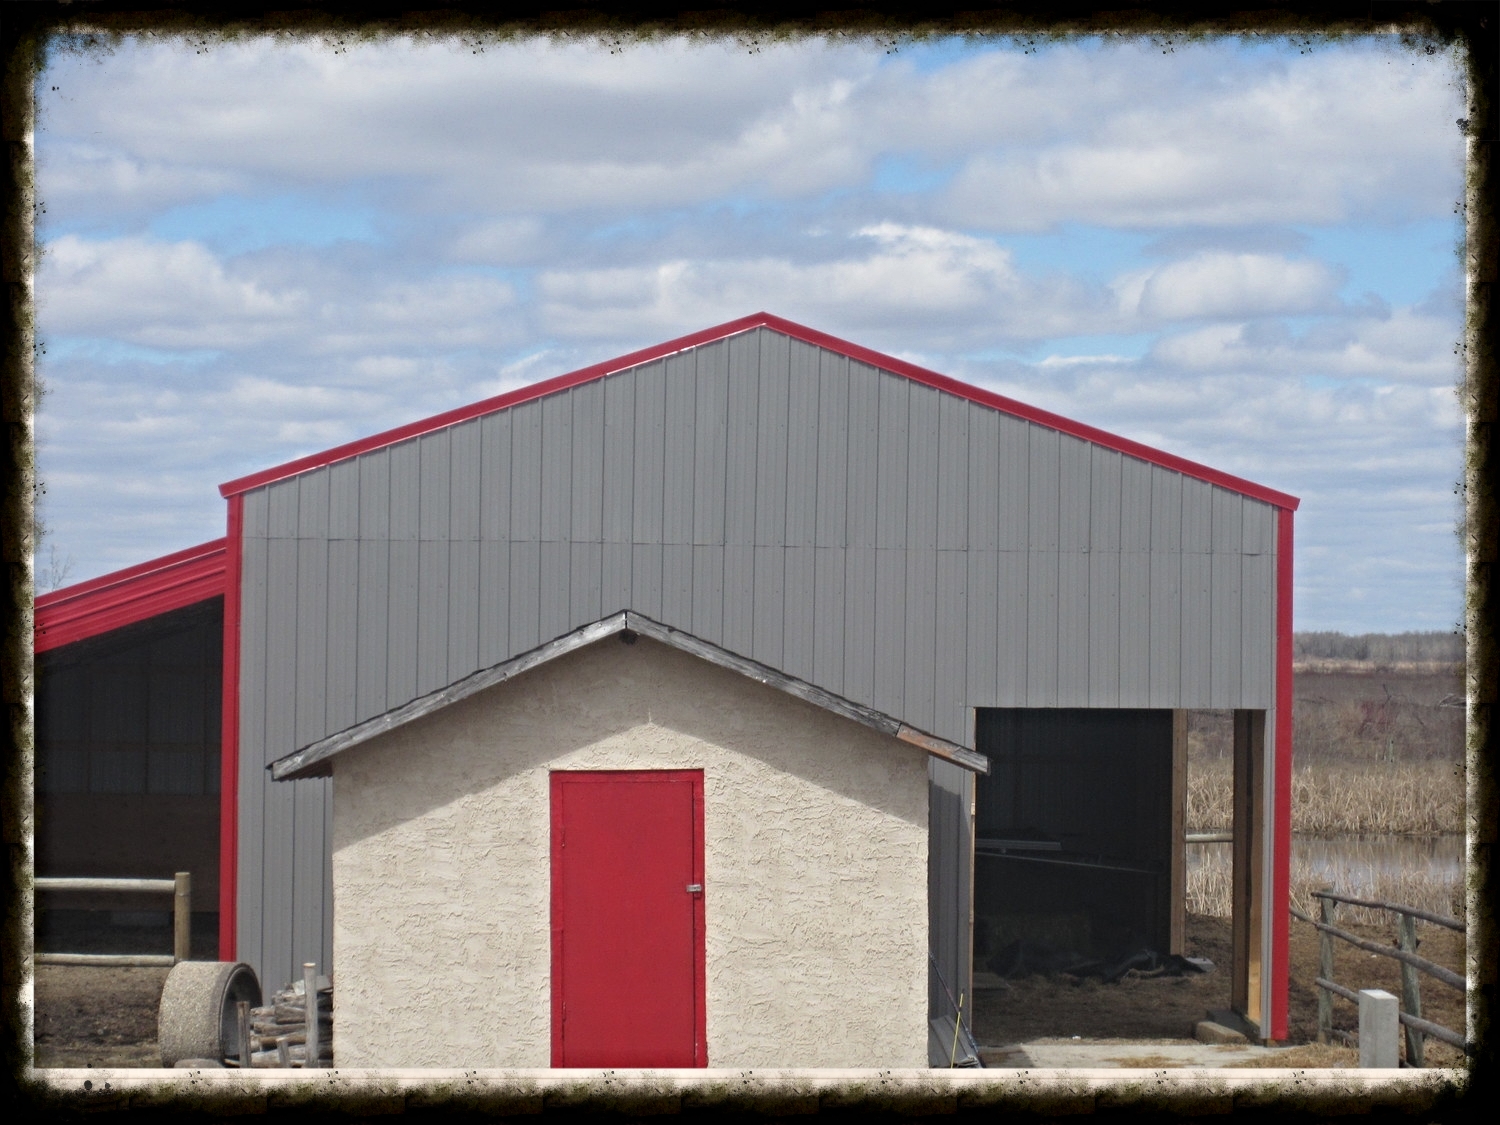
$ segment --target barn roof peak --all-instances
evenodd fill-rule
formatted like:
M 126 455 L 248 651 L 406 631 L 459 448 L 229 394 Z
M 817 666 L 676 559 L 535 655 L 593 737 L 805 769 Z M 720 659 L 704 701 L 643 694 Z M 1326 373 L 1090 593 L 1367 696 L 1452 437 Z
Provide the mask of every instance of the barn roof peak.
M 1027 404 L 765 312 L 753 314 L 325 450 L 226 482 L 219 489 L 227 497 L 533 400 L 682 352 L 756 329 L 767 329 L 1001 412 L 1288 510 L 1295 510 L 1300 502 L 1296 497 L 1141 443 Z

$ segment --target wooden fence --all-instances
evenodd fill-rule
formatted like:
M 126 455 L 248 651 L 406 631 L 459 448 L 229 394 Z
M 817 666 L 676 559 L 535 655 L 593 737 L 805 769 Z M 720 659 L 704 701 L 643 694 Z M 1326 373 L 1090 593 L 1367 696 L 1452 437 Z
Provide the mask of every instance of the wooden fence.
M 191 877 L 189 872 L 177 872 L 172 879 L 40 877 L 34 880 L 35 889 L 40 890 L 83 892 L 117 892 L 173 894 L 173 953 L 169 955 L 133 954 L 37 953 L 34 958 L 36 964 L 167 967 L 189 959 L 191 928 Z
M 1418 919 L 1463 933 L 1467 931 L 1463 922 L 1424 910 L 1378 901 L 1358 899 L 1326 889 L 1310 892 L 1320 900 L 1320 920 L 1315 920 L 1293 906 L 1291 915 L 1316 927 L 1320 933 L 1320 973 L 1315 982 L 1319 990 L 1318 1041 L 1326 1044 L 1332 1036 L 1332 1002 L 1335 995 L 1358 1005 L 1358 993 L 1334 982 L 1333 958 L 1334 938 L 1344 941 L 1361 950 L 1400 961 L 1402 982 L 1399 1021 L 1406 1028 L 1407 1066 L 1422 1067 L 1424 1037 L 1431 1037 L 1469 1053 L 1472 1049 L 1462 1034 L 1421 1018 L 1419 971 L 1462 993 L 1466 988 L 1465 977 L 1414 953 L 1417 944 L 1415 926 Z M 1393 948 L 1363 939 L 1334 926 L 1337 903 L 1384 910 L 1398 916 L 1398 948 Z

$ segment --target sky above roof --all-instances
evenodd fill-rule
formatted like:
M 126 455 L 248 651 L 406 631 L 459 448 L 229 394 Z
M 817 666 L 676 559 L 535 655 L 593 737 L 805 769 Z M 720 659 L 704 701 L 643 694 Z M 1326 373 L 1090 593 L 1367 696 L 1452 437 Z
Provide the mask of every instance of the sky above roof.
M 1454 58 L 1373 38 L 1318 44 L 1228 39 L 1176 45 L 1084 39 L 1034 47 L 956 38 L 886 47 L 868 41 L 567 43 L 535 39 L 474 49 L 455 40 L 364 43 L 123 41 L 112 53 L 54 53 L 37 82 L 38 372 L 47 387 L 36 421 L 45 538 L 38 558 L 39 588 L 84 579 L 224 534 L 220 481 L 762 309 L 1297 496 L 1296 628 L 1352 632 L 1450 629 L 1462 614 L 1462 553 L 1455 531 L 1464 422 L 1457 393 L 1463 310 L 1464 81 Z

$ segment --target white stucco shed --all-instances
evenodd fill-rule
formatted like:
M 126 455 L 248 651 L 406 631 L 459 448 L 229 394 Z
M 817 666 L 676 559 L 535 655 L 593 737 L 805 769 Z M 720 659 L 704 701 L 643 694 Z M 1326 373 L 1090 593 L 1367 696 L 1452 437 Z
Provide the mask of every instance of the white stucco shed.
M 908 1067 L 928 1064 L 928 770 L 923 748 L 675 646 L 623 629 L 593 640 L 585 636 L 538 663 L 332 755 L 334 948 L 338 979 L 334 1048 L 340 1066 L 544 1067 L 572 1062 L 558 1056 L 556 846 L 549 778 L 578 771 L 701 771 L 701 1036 L 697 1065 L 724 1067 Z M 610 989 L 608 968 L 583 990 Z

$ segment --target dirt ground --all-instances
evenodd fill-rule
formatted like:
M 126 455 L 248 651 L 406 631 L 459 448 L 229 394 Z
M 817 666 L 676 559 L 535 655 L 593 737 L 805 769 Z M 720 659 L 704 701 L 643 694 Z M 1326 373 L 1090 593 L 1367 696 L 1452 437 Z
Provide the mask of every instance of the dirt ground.
M 1118 1039 L 1191 1039 L 1196 1024 L 1211 1010 L 1229 1007 L 1231 935 L 1228 919 L 1188 916 L 1186 954 L 1211 959 L 1217 967 L 1214 973 L 1177 977 L 1128 976 L 1114 985 L 1057 975 L 1004 980 L 986 974 L 977 978 L 973 1014 L 974 1035 L 982 1046 L 1001 1046 L 1045 1038 Z M 1317 932 L 1303 922 L 1291 922 L 1290 1009 L 1288 1044 L 1315 1044 L 1317 1031 L 1317 988 L 1320 951 Z M 1400 963 L 1338 942 L 1334 953 L 1335 981 L 1352 989 L 1381 988 L 1400 996 Z M 1455 1030 L 1464 1028 L 1463 994 L 1425 976 L 1421 987 L 1424 1018 Z M 1420 955 L 1463 973 L 1463 935 L 1423 923 L 1418 929 Z M 1458 1065 L 1458 1050 L 1428 1039 L 1425 1051 L 1427 1065 Z M 1357 1008 L 1337 998 L 1334 1003 L 1335 1029 L 1357 1029 Z M 1350 925 L 1346 929 L 1369 940 L 1394 945 L 1395 929 Z
M 1209 1010 L 1229 1006 L 1230 927 L 1226 919 L 1188 916 L 1188 954 L 1213 959 L 1218 971 L 1189 977 L 1128 977 L 1114 985 L 1044 976 L 1005 981 L 989 976 L 991 987 L 978 990 L 972 1006 L 975 1036 L 982 1045 L 999 1046 L 1043 1038 L 1079 1036 L 1084 1039 L 1191 1039 L 1195 1025 Z M 42 1067 L 160 1067 L 156 1041 L 157 1008 L 168 969 L 39 965 L 35 982 L 35 1065 Z M 1291 935 L 1291 1013 L 1288 1042 L 1306 1044 L 1316 1039 L 1317 1003 L 1313 981 L 1318 972 L 1319 943 L 1311 926 L 1293 921 Z M 1399 963 L 1340 943 L 1335 954 L 1335 980 L 1351 988 L 1381 987 L 1400 995 Z M 1426 977 L 1422 986 L 1423 1016 L 1455 1030 L 1463 1027 L 1463 997 L 1456 991 Z M 1419 927 L 1420 954 L 1462 973 L 1463 936 L 1425 923 Z M 1427 1041 L 1427 1065 L 1457 1065 L 1459 1052 L 1443 1044 Z M 1334 1065 L 1348 1053 L 1312 1047 L 1301 1066 Z M 1335 1000 L 1335 1027 L 1353 1030 L 1358 1014 L 1352 1004 Z M 1349 930 L 1371 940 L 1393 943 L 1394 930 L 1350 925 Z

